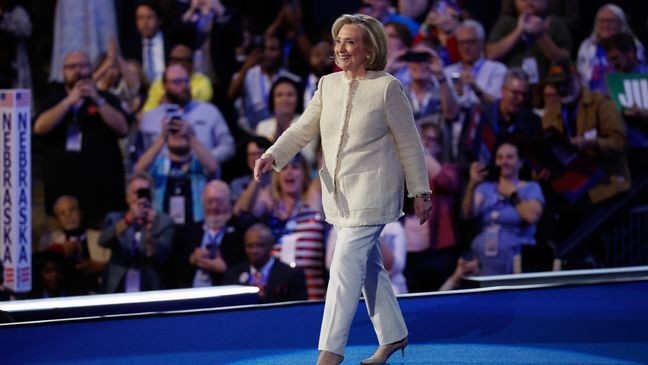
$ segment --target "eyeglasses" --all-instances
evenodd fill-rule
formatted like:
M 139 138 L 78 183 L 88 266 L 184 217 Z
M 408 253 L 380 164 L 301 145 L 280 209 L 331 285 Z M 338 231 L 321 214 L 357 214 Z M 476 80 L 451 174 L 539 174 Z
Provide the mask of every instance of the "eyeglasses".
M 181 78 L 179 79 L 167 79 L 166 82 L 175 85 L 182 85 L 190 83 L 188 78 Z
M 601 24 L 616 24 L 620 23 L 618 19 L 612 18 L 599 18 L 595 19 L 595 22 Z
M 90 64 L 87 62 L 77 62 L 79 63 L 75 63 L 65 64 L 63 67 L 68 70 L 72 69 L 81 68 L 85 68 L 90 67 Z
M 187 56 L 189 57 L 170 57 L 169 59 L 170 63 L 190 62 L 193 60 L 192 57 L 191 57 Z
M 460 45 L 468 45 L 468 46 L 472 45 L 476 45 L 480 43 L 482 41 L 479 39 L 466 39 L 464 40 L 457 40 L 457 44 Z

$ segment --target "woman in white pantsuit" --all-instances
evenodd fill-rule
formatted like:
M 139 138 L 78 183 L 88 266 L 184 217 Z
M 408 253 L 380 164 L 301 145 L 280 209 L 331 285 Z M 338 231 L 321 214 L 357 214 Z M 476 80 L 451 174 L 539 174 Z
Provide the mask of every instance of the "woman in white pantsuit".
M 323 166 L 319 172 L 322 186 L 322 197 L 326 220 L 335 227 L 338 239 L 330 270 L 330 277 L 320 335 L 318 364 L 338 364 L 342 362 L 349 331 L 362 290 L 380 345 L 374 356 L 362 361 L 366 364 L 383 364 L 392 353 L 406 348 L 408 332 L 382 260 L 378 238 L 385 224 L 396 220 L 402 215 L 404 176 L 410 198 L 414 197 L 415 212 L 423 224 L 430 212 L 430 191 L 422 148 L 410 105 L 399 81 L 383 71 L 386 63 L 386 36 L 382 26 L 376 19 L 363 15 L 343 15 L 335 21 L 331 31 L 335 42 L 335 63 L 344 71 L 324 76 L 320 79 L 316 93 L 303 114 L 256 163 L 254 173 L 257 180 L 272 168 L 278 171 L 285 166 L 298 151 L 319 134 L 322 142 Z

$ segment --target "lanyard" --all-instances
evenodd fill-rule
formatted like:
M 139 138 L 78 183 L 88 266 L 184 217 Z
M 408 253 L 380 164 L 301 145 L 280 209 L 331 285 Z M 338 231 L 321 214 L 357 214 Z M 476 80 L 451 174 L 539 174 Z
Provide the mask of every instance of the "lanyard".
M 574 136 L 576 131 L 572 130 L 572 126 L 575 126 L 576 113 L 574 109 L 570 114 L 568 108 L 568 106 L 563 106 L 562 109 L 562 113 L 563 125 L 565 129 L 566 134 L 570 137 Z

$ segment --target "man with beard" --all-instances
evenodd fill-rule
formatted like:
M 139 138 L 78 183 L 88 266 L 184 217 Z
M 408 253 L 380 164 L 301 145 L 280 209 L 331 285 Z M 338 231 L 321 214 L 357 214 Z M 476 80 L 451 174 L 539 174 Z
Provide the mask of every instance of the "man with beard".
M 207 181 L 216 175 L 218 168 L 218 162 L 211 152 L 198 138 L 190 123 L 181 119 L 179 115 L 168 115 L 163 118 L 161 132 L 153 143 L 140 158 L 134 168 L 135 173 L 147 171 L 153 179 L 156 193 L 152 200 L 155 208 L 170 215 L 176 225 L 183 225 L 203 220 L 203 209 L 200 195 Z
M 603 169 L 605 173 L 605 178 L 588 192 L 589 199 L 585 198 L 586 202 L 584 212 L 590 211 L 588 204 L 598 204 L 607 199 L 629 189 L 631 184 L 626 152 L 626 133 L 621 114 L 610 99 L 598 92 L 583 89 L 580 77 L 571 61 L 563 60 L 551 66 L 546 82 L 554 85 L 560 97 L 560 104 L 548 105 L 542 123 L 544 129 L 553 128 L 566 137 L 573 146 Z
M 152 146 L 161 133 L 164 125 L 163 120 L 168 119 L 178 118 L 191 126 L 199 142 L 209 150 L 218 163 L 222 163 L 234 155 L 235 147 L 233 138 L 223 116 L 217 107 L 209 103 L 192 100 L 189 85 L 190 80 L 188 71 L 181 64 L 173 64 L 166 69 L 162 77 L 166 98 L 165 102 L 144 114 L 139 129 L 142 136 L 142 149 L 145 150 Z
M 170 265 L 167 269 L 168 286 L 172 288 L 201 287 L 221 284 L 226 270 L 230 266 L 236 265 L 245 261 L 246 257 L 242 240 L 242 230 L 233 214 L 231 195 L 229 186 L 221 180 L 212 180 L 205 185 L 202 195 L 204 211 L 204 221 L 194 223 L 180 228 L 176 231 Z
M 459 135 L 451 134 L 449 140 L 443 141 L 453 147 L 453 157 L 455 145 L 458 149 L 457 162 L 464 168 L 468 167 L 469 163 L 475 160 L 483 164 L 484 169 L 488 164 L 493 162 L 494 148 L 504 142 L 515 142 L 521 145 L 533 141 L 541 136 L 542 126 L 540 119 L 526 104 L 526 98 L 529 92 L 529 82 L 527 74 L 520 68 L 515 67 L 509 69 L 504 76 L 501 89 L 501 98 L 491 103 L 485 103 L 475 109 L 467 120 L 468 124 L 463 126 Z
M 332 72 L 333 70 L 333 63 L 331 42 L 324 41 L 320 41 L 311 48 L 309 60 L 309 64 L 311 70 L 304 82 L 304 110 L 312 98 L 317 88 L 319 80 L 321 77 Z
M 42 110 L 37 117 L 33 128 L 35 134 L 42 137 L 43 173 L 46 212 L 52 216 L 55 199 L 63 195 L 70 195 L 78 197 L 81 209 L 84 213 L 88 226 L 98 228 L 106 212 L 124 209 L 124 171 L 118 139 L 126 135 L 128 128 L 126 116 L 119 105 L 119 101 L 110 94 L 98 91 L 90 77 L 92 66 L 87 54 L 74 50 L 65 57 L 63 66 L 64 84 L 55 84 L 49 95 L 42 103 Z

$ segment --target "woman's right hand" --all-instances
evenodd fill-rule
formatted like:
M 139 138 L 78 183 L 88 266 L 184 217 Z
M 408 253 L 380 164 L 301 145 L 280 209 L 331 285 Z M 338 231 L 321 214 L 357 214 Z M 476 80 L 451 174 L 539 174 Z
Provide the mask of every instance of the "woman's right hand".
M 488 172 L 487 171 L 484 164 L 476 161 L 476 162 L 471 163 L 470 168 L 470 183 L 475 184 L 482 182 L 485 178 Z
M 265 154 L 260 158 L 255 161 L 254 172 L 254 179 L 258 182 L 260 182 L 262 175 L 270 171 L 274 162 L 273 156 L 269 154 Z

